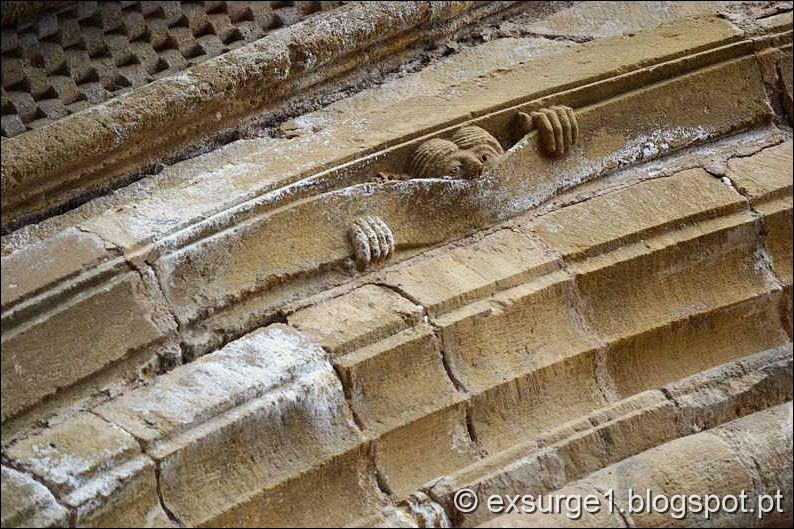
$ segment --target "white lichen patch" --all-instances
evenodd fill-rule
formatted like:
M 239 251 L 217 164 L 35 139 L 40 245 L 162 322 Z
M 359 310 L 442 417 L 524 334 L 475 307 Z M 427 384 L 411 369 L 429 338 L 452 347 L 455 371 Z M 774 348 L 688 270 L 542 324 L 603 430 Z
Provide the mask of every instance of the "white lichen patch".
M 274 328 L 272 336 L 261 329 L 232 342 L 219 351 L 177 371 L 149 390 L 145 401 L 132 408 L 144 418 L 150 417 L 160 420 L 171 418 L 177 422 L 189 424 L 202 419 L 202 415 L 213 413 L 216 406 L 225 407 L 254 396 L 264 390 L 285 382 L 295 376 L 300 369 L 317 360 L 316 355 L 306 354 L 312 352 L 295 347 L 296 340 Z
M 472 453 L 472 445 L 470 436 L 466 427 L 461 421 L 455 421 L 452 426 L 451 449 L 460 454 L 468 455 Z
M 507 218 L 524 212 L 540 204 L 556 194 L 581 184 L 604 176 L 608 173 L 665 156 L 671 152 L 710 139 L 713 134 L 703 127 L 679 127 L 668 129 L 657 129 L 647 134 L 643 133 L 630 136 L 621 147 L 607 155 L 593 160 L 582 151 L 583 147 L 577 146 L 567 155 L 571 161 L 564 164 L 553 163 L 548 166 L 550 173 L 541 180 L 535 182 L 525 195 L 507 197 L 503 197 L 496 201 L 504 210 L 498 213 L 498 218 Z M 520 155 L 521 150 L 532 147 L 529 138 L 525 137 L 509 150 L 507 155 Z
M 157 379 L 151 386 L 139 389 L 100 408 L 99 413 L 110 420 L 114 420 L 147 442 L 165 441 L 191 429 L 203 429 L 202 424 L 211 421 L 215 426 L 235 420 L 235 407 L 242 406 L 250 409 L 271 408 L 274 415 L 300 415 L 302 419 L 322 429 L 342 422 L 340 404 L 344 399 L 341 385 L 321 348 L 293 329 L 276 324 L 253 332 L 196 361 L 178 368 Z M 277 425 L 282 419 L 271 419 Z
M 79 488 L 89 481 L 140 453 L 139 445 L 132 437 L 119 428 L 90 413 L 80 413 L 67 421 L 43 430 L 38 434 L 17 442 L 8 449 L 8 457 L 37 476 L 54 489 L 65 493 Z
M 154 486 L 154 477 L 153 464 L 147 456 L 140 456 L 121 465 L 112 468 L 82 483 L 80 487 L 75 489 L 65 496 L 66 503 L 77 508 L 83 513 L 89 512 L 103 505 L 106 501 L 119 492 L 121 488 L 139 476 L 147 467 L 150 469 L 152 481 L 151 485 Z

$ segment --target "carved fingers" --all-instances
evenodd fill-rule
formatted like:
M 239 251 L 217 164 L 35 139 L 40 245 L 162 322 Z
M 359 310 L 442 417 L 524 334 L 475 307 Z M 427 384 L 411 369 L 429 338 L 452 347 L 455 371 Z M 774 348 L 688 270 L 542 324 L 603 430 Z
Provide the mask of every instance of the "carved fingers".
M 570 107 L 559 105 L 533 112 L 531 115 L 534 126 L 538 130 L 543 150 L 550 156 L 561 156 L 575 144 L 578 138 L 578 125 L 575 113 Z
M 371 264 L 376 264 L 388 259 L 395 251 L 395 241 L 392 231 L 382 219 L 375 216 L 367 215 L 354 220 L 347 232 L 351 243 L 358 268 L 362 270 L 366 268 Z
M 527 113 L 519 111 L 515 114 L 513 125 L 514 130 L 513 131 L 514 135 L 517 139 L 521 139 L 535 129 L 533 118 Z

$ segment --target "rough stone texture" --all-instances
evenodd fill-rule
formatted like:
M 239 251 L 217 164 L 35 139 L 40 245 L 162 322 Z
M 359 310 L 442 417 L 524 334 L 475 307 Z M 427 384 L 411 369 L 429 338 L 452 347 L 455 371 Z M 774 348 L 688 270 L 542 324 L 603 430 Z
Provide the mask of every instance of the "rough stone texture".
M 774 513 L 761 520 L 756 512 L 731 514 L 724 511 L 710 514 L 689 512 L 684 520 L 675 520 L 673 513 L 630 512 L 628 492 L 651 490 L 654 495 L 699 495 L 712 494 L 722 497 L 729 495 L 737 496 L 743 491 L 748 493 L 748 506 L 757 511 L 756 495 L 792 490 L 790 455 L 792 444 L 790 430 L 792 408 L 790 402 L 738 419 L 708 432 L 688 436 L 659 446 L 608 467 L 553 493 L 595 495 L 605 504 L 604 491 L 614 490 L 615 512 L 609 514 L 604 507 L 598 517 L 587 516 L 577 521 L 566 520 L 564 515 L 551 517 L 541 514 L 513 513 L 498 517 L 482 526 L 489 527 L 555 527 L 549 523 L 560 522 L 565 527 L 621 527 L 626 522 L 631 527 L 683 526 L 688 527 L 722 527 L 741 523 L 748 527 L 770 527 L 791 519 L 792 512 L 790 499 L 786 500 L 783 513 Z M 765 476 L 779 476 L 780 481 L 753 483 L 757 472 Z
M 345 235 L 349 220 L 364 209 L 379 209 L 388 223 L 399 227 L 395 234 L 400 247 L 418 247 L 436 244 L 527 210 L 556 192 L 614 168 L 748 126 L 770 117 L 756 65 L 750 57 L 715 65 L 662 84 L 634 91 L 582 112 L 582 147 L 563 160 L 551 163 L 536 152 L 532 138 L 517 145 L 482 183 L 463 186 L 440 181 L 424 183 L 400 181 L 349 186 L 287 207 L 290 193 L 279 190 L 258 208 L 230 211 L 183 231 L 154 247 L 139 247 L 141 234 L 179 226 L 136 201 L 103 214 L 86 225 L 105 240 L 116 241 L 129 260 L 156 259 L 154 267 L 166 298 L 183 331 L 183 339 L 193 354 L 209 351 L 229 336 L 240 336 L 271 317 L 279 304 L 345 279 L 339 268 L 349 257 L 349 244 Z M 510 101 L 516 98 L 512 86 L 523 85 L 552 61 L 546 57 L 489 78 L 483 87 L 481 79 L 466 79 L 446 96 L 436 95 L 434 100 L 455 97 L 455 103 L 433 112 L 419 111 L 399 122 L 423 129 L 464 114 L 464 105 L 485 113 L 497 100 Z M 350 138 L 346 131 L 369 130 L 366 143 L 371 149 L 406 131 L 388 131 L 387 120 L 395 120 L 380 108 L 382 101 L 364 96 L 336 107 L 344 112 L 324 132 L 336 138 Z M 687 32 L 689 40 L 679 40 L 679 33 L 653 33 L 639 36 L 631 50 L 653 49 L 656 61 L 678 57 L 696 40 L 700 49 L 735 40 L 736 32 L 719 19 L 704 18 L 705 34 L 674 24 L 670 28 Z M 633 52 L 603 61 L 603 40 L 576 55 L 598 63 L 583 71 L 577 70 L 580 83 L 627 69 L 640 80 L 658 72 L 641 69 L 646 62 Z M 171 200 L 158 193 L 148 199 L 171 211 L 200 213 L 187 205 L 183 187 L 176 186 Z M 61 294 L 42 277 L 27 290 L 43 289 L 47 294 L 30 303 L 29 314 L 42 310 Z M 210 169 L 240 152 L 237 146 L 202 163 L 193 161 L 191 171 L 217 179 Z M 742 80 L 734 84 L 737 99 L 718 98 L 704 88 L 725 78 Z M 105 289 L 125 281 L 125 276 L 103 277 L 107 270 L 101 266 L 85 270 L 85 282 L 100 281 Z M 84 299 L 83 304 L 101 304 L 102 289 L 68 285 Z M 338 144 L 329 145 L 327 161 L 304 159 L 302 172 L 313 170 L 340 155 Z M 692 94 L 686 109 L 671 114 L 672 101 L 683 90 Z M 116 361 L 145 344 L 142 340 L 126 348 L 108 348 Z M 55 318 L 37 323 L 29 332 L 56 333 Z M 88 377 L 108 365 L 101 361 L 81 367 L 80 377 Z M 537 94 L 561 79 L 545 79 L 539 84 L 530 84 L 527 92 Z M 322 134 L 295 142 L 296 149 L 311 150 Z M 283 240 L 297 226 L 309 227 L 298 240 Z M 194 184 L 190 192 L 207 208 L 206 193 Z M 368 107 L 367 121 L 353 121 L 352 108 L 361 111 Z M 151 285 L 153 304 L 161 310 L 157 283 Z M 315 184 L 339 186 L 341 174 Z M 424 109 L 418 100 L 402 100 L 409 108 Z M 499 271 L 499 257 L 482 266 Z M 32 397 L 14 409 L 18 412 L 36 401 Z M 403 154 L 395 151 L 387 163 L 395 163 Z M 434 220 L 421 213 L 432 208 L 437 214 Z M 395 202 L 395 195 L 409 205 L 410 211 Z M 682 61 L 676 68 L 691 69 L 690 61 Z M 435 198 L 439 192 L 446 197 L 441 206 Z M 59 238 L 47 241 L 55 251 Z M 170 332 L 174 324 L 165 324 L 164 333 Z M 410 256 L 412 252 L 402 252 L 398 260 Z M 431 313 L 438 309 L 431 303 L 427 308 Z M 133 227 L 142 221 L 142 233 Z M 276 163 L 270 171 L 284 170 Z M 267 212 L 281 202 L 284 207 Z M 68 359 L 79 353 L 58 356 Z
M 699 169 L 644 183 L 567 208 L 526 225 L 527 234 L 503 229 L 459 248 L 446 249 L 384 271 L 381 280 L 428 308 L 433 326 L 438 329 L 450 376 L 472 397 L 471 426 L 481 447 L 491 454 L 537 436 L 609 401 L 659 386 L 735 358 L 789 342 L 774 302 L 777 286 L 758 265 L 758 227 L 742 196 Z M 299 312 L 290 321 L 326 321 L 333 329 L 332 314 L 342 310 L 344 296 Z M 378 348 L 364 348 L 388 359 L 387 339 L 379 339 Z M 603 342 L 613 344 L 602 361 L 597 352 Z M 572 281 L 560 265 L 562 259 L 571 261 Z M 644 275 L 625 283 L 626 274 L 632 269 Z M 377 389 L 364 394 L 376 404 L 380 399 Z M 531 237 L 543 237 L 554 253 Z M 655 294 L 621 290 L 642 287 Z M 361 396 L 353 395 L 354 408 L 360 406 Z M 703 248 L 709 248 L 709 260 L 702 260 Z M 651 377 L 641 366 L 654 365 Z M 384 368 L 383 372 L 412 372 Z M 652 267 L 643 263 L 659 259 Z
M 12 224 L 84 196 L 90 190 L 96 191 L 124 181 L 127 175 L 185 148 L 185 144 L 207 139 L 282 100 L 314 82 L 313 76 L 332 78 L 348 73 L 365 63 L 404 52 L 406 46 L 426 39 L 424 29 L 437 24 L 445 31 L 454 31 L 467 22 L 506 8 L 509 4 L 492 3 L 478 6 L 471 2 L 448 2 L 440 4 L 414 2 L 409 4 L 383 3 L 331 11 L 189 69 L 181 74 L 146 85 L 126 96 L 13 138 L 7 142 L 2 174 L 3 208 L 3 232 Z M 147 133 L 154 128 L 160 131 L 154 138 Z
M 542 35 L 584 39 L 592 39 L 596 37 L 620 35 L 654 27 L 668 21 L 714 12 L 729 6 L 730 2 L 654 2 L 640 1 L 627 3 L 607 2 L 590 2 L 583 5 L 577 4 L 561 10 L 530 26 L 531 30 Z
M 107 368 L 114 368 L 127 373 L 119 377 L 135 377 L 136 370 L 151 362 L 154 351 L 147 352 L 146 347 L 162 339 L 176 327 L 165 310 L 151 299 L 152 286 L 143 283 L 137 272 L 125 272 L 102 284 L 76 292 L 54 292 L 47 303 L 41 303 L 47 311 L 31 316 L 22 311 L 10 311 L 3 314 L 2 359 L 2 416 L 4 421 L 56 393 L 59 389 L 67 387 Z
M 777 146 L 766 149 L 755 156 L 736 158 L 729 161 L 726 175 L 740 192 L 754 203 L 791 193 L 793 175 L 792 162 L 792 142 L 788 141 Z
M 298 142 L 265 140 L 248 143 L 258 147 L 258 157 L 267 156 L 269 165 L 285 158 L 282 166 L 273 168 L 280 181 L 293 180 L 288 172 L 295 164 L 281 154 L 286 144 L 294 144 L 295 152 L 313 151 L 313 160 L 319 165 L 330 154 L 343 159 L 350 156 L 339 147 L 358 148 L 393 142 L 409 130 L 411 134 L 427 129 L 435 122 L 447 123 L 464 109 L 474 115 L 483 115 L 497 99 L 515 100 L 514 86 L 524 86 L 529 94 L 544 95 L 553 87 L 583 84 L 601 79 L 608 74 L 639 69 L 654 62 L 678 57 L 690 50 L 712 49 L 723 43 L 735 40 L 738 34 L 728 23 L 715 18 L 705 18 L 694 24 L 672 23 L 669 28 L 673 31 L 640 33 L 619 40 L 628 40 L 618 54 L 611 39 L 589 43 L 578 49 L 585 56 L 568 58 L 569 65 L 552 55 L 509 69 L 497 69 L 485 99 L 479 94 L 483 91 L 454 85 L 435 94 L 431 84 L 426 93 L 422 82 L 416 88 L 405 92 L 388 86 L 377 94 L 353 98 L 323 111 L 296 120 L 298 136 L 315 135 Z M 230 174 L 233 187 L 243 185 L 246 192 L 251 190 L 250 165 L 241 164 Z M 368 107 L 388 99 L 393 101 L 388 107 L 378 104 L 378 111 L 362 120 L 359 101 L 369 101 Z M 6 160 L 3 182 L 15 180 L 22 182 L 22 176 L 16 176 L 16 161 Z M 534 53 L 531 47 L 528 53 L 511 56 L 523 61 Z M 414 109 L 416 119 L 406 119 L 406 109 Z M 179 192 L 180 206 L 173 211 L 181 210 L 186 193 Z M 145 94 L 146 99 L 158 100 L 158 94 Z M 477 78 L 467 84 L 477 86 L 481 83 Z M 125 229 L 131 229 L 136 225 L 123 222 Z M 184 94 L 187 90 L 180 85 L 177 94 Z M 262 174 L 255 172 L 260 188 Z M 173 212 L 163 211 L 160 215 L 174 216 Z M 225 186 L 223 195 L 229 195 L 229 187 Z M 336 149 L 328 150 L 327 141 Z M 8 207 L 4 203 L 4 213 L 8 215 Z M 125 212 L 135 217 L 135 210 Z M 278 150 L 270 155 L 272 148 L 277 146 Z M 573 70 L 576 78 L 568 78 Z M 341 138 L 350 138 L 354 142 L 345 141 Z M 364 126 L 371 129 L 364 134 Z M 22 152 L 21 147 L 13 150 Z M 503 53 L 500 62 L 505 61 Z
M 204 6 L 189 2 L 105 2 L 99 3 L 73 2 L 60 6 L 50 1 L 51 9 L 34 23 L 21 23 L 5 29 L 2 52 L 3 71 L 2 137 L 12 137 L 31 129 L 40 127 L 148 83 L 167 76 L 258 39 L 278 28 L 289 26 L 320 10 L 339 6 L 339 2 L 300 2 L 296 5 L 273 2 L 218 2 Z
M 792 142 L 787 142 L 779 146 L 767 149 L 752 157 L 735 159 L 728 162 L 726 175 L 740 192 L 749 199 L 753 209 L 763 216 L 764 236 L 764 247 L 762 251 L 763 264 L 784 287 L 783 298 L 786 327 L 791 334 L 792 318 L 792 283 L 794 276 L 792 261 L 792 240 L 794 236 L 794 229 L 792 225 L 791 197 L 793 177 L 792 170 Z
M 297 312 L 289 317 L 290 323 L 311 333 L 319 322 L 325 326 L 324 342 L 331 353 L 333 363 L 343 382 L 350 405 L 364 434 L 378 441 L 376 458 L 383 485 L 398 497 L 408 494 L 418 485 L 449 468 L 461 467 L 477 458 L 477 450 L 467 434 L 464 409 L 458 405 L 463 400 L 446 373 L 438 341 L 431 327 L 419 322 L 420 308 L 388 290 L 378 287 L 366 286 L 345 295 Z M 351 318 L 339 318 L 338 314 L 348 314 Z M 360 309 L 368 304 L 371 308 L 365 312 Z M 373 305 L 379 299 L 387 303 Z
M 2 465 L 2 527 L 66 527 L 68 522 L 66 509 L 59 505 L 51 493 L 45 486 L 22 473 Z
M 606 353 L 606 366 L 617 394 L 625 396 L 669 382 L 685 373 L 694 373 L 714 364 L 713 353 L 740 355 L 775 346 L 789 339 L 780 325 L 778 311 L 769 303 L 768 292 L 778 286 L 765 272 L 758 245 L 759 231 L 750 212 L 739 212 L 688 227 L 688 223 L 709 212 L 737 210 L 744 202 L 741 197 L 702 170 L 691 170 L 668 178 L 641 184 L 629 190 L 602 197 L 549 214 L 531 229 L 564 255 L 577 261 L 571 267 L 576 274 L 576 286 L 583 308 L 584 325 L 593 330 L 603 343 L 613 344 Z M 727 320 L 742 323 L 723 335 L 715 329 L 728 329 Z M 656 231 L 676 224 L 682 228 L 669 234 Z M 652 367 L 649 373 L 639 366 Z
M 58 234 L 46 243 L 31 245 L 26 251 L 2 258 L 2 306 L 3 310 L 55 284 L 79 273 L 85 268 L 90 268 L 108 260 L 112 256 L 111 247 L 95 235 L 73 229 L 68 229 Z
M 8 457 L 55 492 L 63 503 L 75 513 L 75 522 L 81 526 L 147 526 L 168 526 L 172 525 L 162 508 L 157 495 L 154 463 L 140 451 L 140 447 L 133 437 L 119 428 L 90 413 L 82 413 L 61 424 L 47 429 L 41 433 L 17 442 L 7 449 Z
M 3 238 L 3 479 L 27 496 L 3 493 L 5 526 L 38 519 L 44 524 L 103 525 L 333 525 L 472 526 L 487 522 L 570 524 L 565 518 L 491 520 L 487 512 L 462 513 L 451 503 L 455 491 L 470 486 L 482 498 L 492 493 L 596 492 L 613 485 L 650 485 L 671 493 L 785 490 L 791 498 L 790 427 L 792 388 L 791 131 L 786 126 L 784 62 L 790 56 L 791 20 L 778 4 L 725 4 L 725 16 L 678 17 L 708 6 L 635 4 L 621 26 L 601 24 L 614 5 L 581 6 L 588 20 L 575 24 L 576 6 L 556 5 L 557 16 L 530 20 L 573 26 L 566 34 L 522 19 L 497 23 L 460 43 L 467 51 L 269 130 L 274 137 L 245 139 L 171 166 L 139 183 Z M 478 179 L 415 179 L 405 172 L 415 148 L 428 140 L 454 140 L 470 124 L 481 128 L 497 154 Z M 457 27 L 501 5 L 429 4 L 395 42 L 368 43 L 374 61 L 392 44 L 398 49 L 435 39 L 437 17 L 452 16 Z M 519 114 L 559 105 L 573 107 L 580 135 L 563 156 L 547 157 L 540 131 L 516 125 Z M 396 239 L 388 260 L 357 271 L 347 235 L 351 220 L 363 215 L 377 216 Z M 290 68 L 302 63 L 313 82 L 357 66 L 358 57 L 334 64 L 334 49 L 287 49 Z M 222 84 L 207 87 L 206 97 L 232 86 L 219 126 L 238 126 L 266 90 L 244 103 L 236 96 L 248 89 Z M 669 523 L 666 518 L 596 516 L 579 522 L 594 525 Z M 104 169 L 145 162 L 153 144 L 142 145 L 127 161 L 108 159 Z M 391 27 L 382 26 L 345 29 L 354 40 Z M 200 143 L 203 134 L 187 126 L 179 138 Z M 208 74 L 229 63 L 223 57 L 196 70 Z M 636 33 L 626 28 L 653 25 L 674 18 L 663 27 Z M 183 117 L 159 116 L 168 127 L 181 127 Z M 177 141 L 168 129 L 152 142 Z M 582 44 L 601 33 L 629 33 Z M 490 34 L 509 37 L 479 46 Z M 756 521 L 722 517 L 710 523 Z M 331 61 L 313 71 L 312 58 Z M 290 28 L 275 40 L 296 37 Z
M 334 358 L 347 353 L 357 348 L 394 334 L 421 320 L 422 308 L 412 303 L 393 291 L 374 285 L 365 285 L 346 294 L 296 312 L 289 317 L 289 322 L 324 348 Z
M 159 466 L 162 500 L 179 521 L 191 525 L 272 525 L 301 523 L 301 519 L 333 524 L 346 521 L 381 506 L 366 447 L 349 411 L 338 378 L 319 347 L 289 327 L 277 324 L 254 332 L 209 355 L 158 378 L 152 386 L 129 393 L 99 408 L 98 414 L 136 436 Z M 307 509 L 301 490 L 306 494 L 321 485 L 316 504 Z
M 408 180 L 352 186 L 255 216 L 251 221 L 219 230 L 214 227 L 200 239 L 162 255 L 154 265 L 181 324 L 202 326 L 214 332 L 224 332 L 218 323 L 202 320 L 210 307 L 226 309 L 230 303 L 256 295 L 265 299 L 283 300 L 285 296 L 296 296 L 295 288 L 310 290 L 314 270 L 325 268 L 332 270 L 341 266 L 350 256 L 347 228 L 352 219 L 367 211 L 376 211 L 393 229 L 399 248 L 392 260 L 404 258 L 399 247 L 431 246 L 449 238 L 458 237 L 528 210 L 557 192 L 597 176 L 603 172 L 641 158 L 648 149 L 655 154 L 743 128 L 749 123 L 767 120 L 769 116 L 756 66 L 749 59 L 730 63 L 681 79 L 681 86 L 663 85 L 664 95 L 642 90 L 616 102 L 609 113 L 617 121 L 609 123 L 609 133 L 593 124 L 581 126 L 593 132 L 581 139 L 582 148 L 556 164 L 545 159 L 529 141 L 517 145 L 482 181 Z M 719 81 L 723 76 L 747 80 L 737 91 L 744 93 L 733 102 L 713 100 L 692 101 L 692 107 L 671 117 L 672 98 L 682 90 L 706 97 L 705 84 Z M 297 225 L 320 227 L 306 231 L 301 238 L 283 238 Z M 306 275 L 310 277 L 299 286 L 285 285 L 285 280 Z M 659 122 L 677 123 L 670 131 L 659 132 Z M 698 115 L 696 109 L 710 108 L 710 112 Z M 432 218 L 422 214 L 432 208 L 435 213 Z M 496 98 L 498 89 L 488 95 Z
M 490 494 L 512 495 L 550 493 L 603 468 L 666 442 L 716 426 L 751 413 L 773 407 L 790 400 L 792 375 L 791 344 L 783 348 L 762 353 L 706 371 L 678 382 L 674 388 L 644 392 L 567 423 L 548 433 L 538 440 L 521 443 L 450 475 L 427 484 L 429 494 L 443 506 L 456 526 L 475 526 L 493 517 L 484 509 L 465 514 L 457 510 L 452 503 L 454 492 L 462 488 L 477 490 L 481 505 Z M 673 392 L 674 397 L 666 397 L 668 391 Z
M 554 270 L 557 265 L 553 257 L 548 256 L 537 242 L 520 233 L 509 230 L 500 230 L 481 239 L 474 246 L 462 246 L 431 254 L 414 265 L 386 271 L 382 275 L 383 281 L 399 289 L 422 304 L 433 315 L 444 313 L 508 287 L 520 284 L 546 272 Z

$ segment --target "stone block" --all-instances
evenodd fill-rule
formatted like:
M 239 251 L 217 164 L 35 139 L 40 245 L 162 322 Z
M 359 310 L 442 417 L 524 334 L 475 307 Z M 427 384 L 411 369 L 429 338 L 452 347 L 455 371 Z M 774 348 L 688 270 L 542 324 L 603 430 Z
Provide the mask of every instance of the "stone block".
M 134 435 L 160 467 L 160 484 L 163 502 L 183 524 L 276 524 L 303 509 L 307 519 L 320 513 L 341 524 L 351 515 L 362 515 L 381 506 L 373 475 L 366 475 L 372 463 L 362 437 L 355 425 L 336 374 L 319 346 L 287 325 L 275 324 L 253 332 L 216 351 L 159 377 L 152 385 L 126 394 L 98 409 L 97 413 Z M 298 491 L 308 492 L 320 482 L 327 494 L 317 495 L 315 507 L 306 511 L 306 499 Z M 341 510 L 334 507 L 352 498 L 349 509 Z
M 2 527 L 6 528 L 23 527 L 68 527 L 67 511 L 56 500 L 46 487 L 28 476 L 9 467 L 2 466 Z
M 45 483 L 49 489 L 57 493 L 62 503 L 74 511 L 77 526 L 160 527 L 173 525 L 163 510 L 159 502 L 153 461 L 142 453 L 135 439 L 121 429 L 90 413 L 81 412 L 62 423 L 44 430 L 38 434 L 16 442 L 6 451 L 10 459 Z

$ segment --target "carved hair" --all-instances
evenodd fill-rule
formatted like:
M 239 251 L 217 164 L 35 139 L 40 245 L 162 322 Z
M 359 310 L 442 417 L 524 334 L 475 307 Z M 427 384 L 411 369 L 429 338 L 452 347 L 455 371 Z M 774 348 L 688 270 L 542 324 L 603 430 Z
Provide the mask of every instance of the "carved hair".
M 488 162 L 504 154 L 504 150 L 497 139 L 487 131 L 479 126 L 470 125 L 459 128 L 450 139 L 461 149 L 471 151 L 484 163 Z
M 460 149 L 458 145 L 450 141 L 436 138 L 425 141 L 418 147 L 409 160 L 408 171 L 414 178 L 474 178 L 480 175 L 483 167 L 481 161 L 473 153 Z

